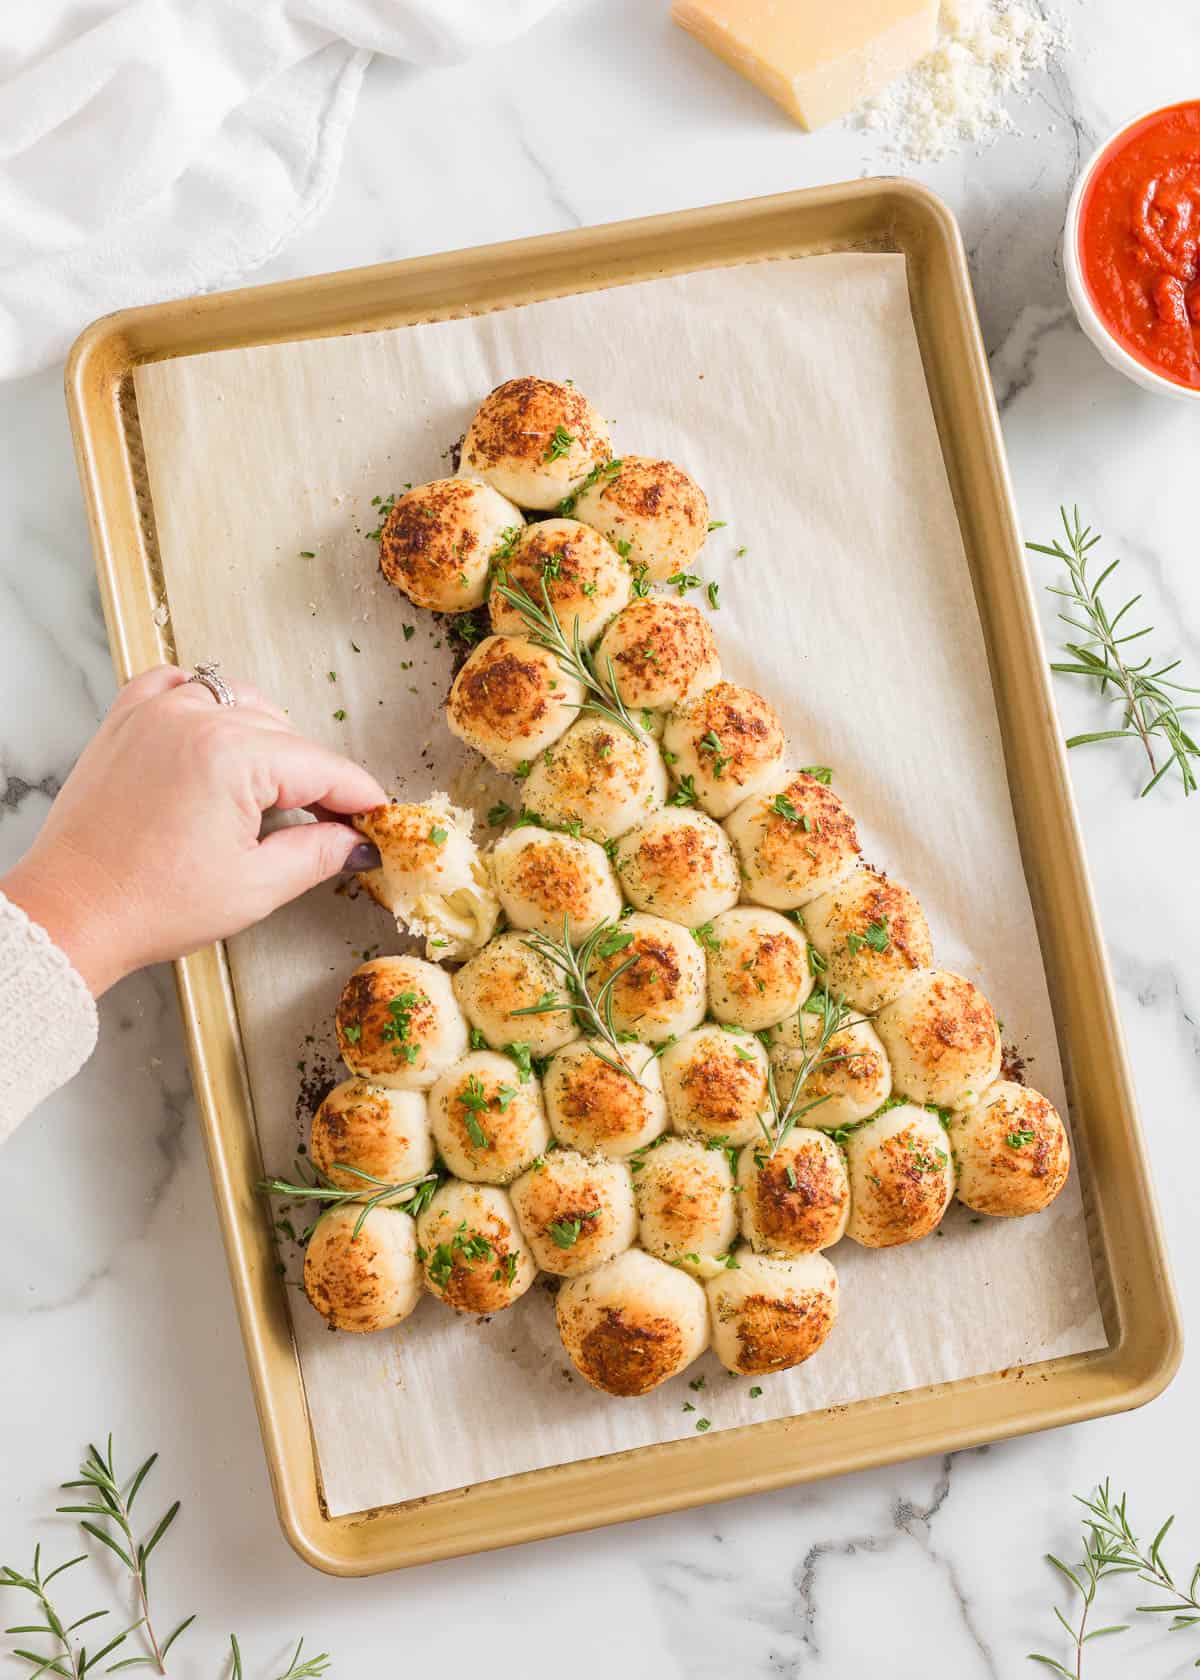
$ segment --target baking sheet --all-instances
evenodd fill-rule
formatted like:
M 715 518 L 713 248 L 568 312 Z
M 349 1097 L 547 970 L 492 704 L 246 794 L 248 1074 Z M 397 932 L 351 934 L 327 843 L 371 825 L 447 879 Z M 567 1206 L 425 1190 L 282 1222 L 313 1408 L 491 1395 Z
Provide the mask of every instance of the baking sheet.
M 444 455 L 484 391 L 519 372 L 573 378 L 612 419 L 615 450 L 674 456 L 699 477 L 724 528 L 712 535 L 696 569 L 722 585 L 715 625 L 727 673 L 764 691 L 783 715 L 794 763 L 831 763 L 837 788 L 858 816 L 868 857 L 913 885 L 931 918 L 939 959 L 984 983 L 1038 1086 L 1062 1105 L 1061 1076 L 1040 957 L 1013 826 L 984 650 L 911 322 L 902 256 L 830 255 L 717 270 L 398 331 L 179 358 L 138 368 L 134 374 L 172 627 L 182 662 L 215 657 L 280 700 L 299 727 L 363 760 L 391 789 L 416 798 L 439 786 L 482 808 L 508 785 L 450 739 L 439 714 L 451 667 L 442 629 L 378 581 L 371 498 L 449 471 Z M 1075 1175 L 1052 1211 L 1030 1221 L 977 1223 L 956 1207 L 937 1236 L 911 1249 L 871 1254 L 843 1241 L 831 1254 L 843 1284 L 842 1320 L 829 1345 L 806 1368 L 756 1384 L 727 1377 L 710 1357 L 649 1399 L 622 1402 L 592 1393 L 568 1368 L 554 1332 L 552 1298 L 539 1284 L 516 1308 L 485 1323 L 459 1319 L 430 1300 L 398 1331 L 367 1339 L 329 1334 L 297 1293 L 292 1309 L 326 1501 L 333 1515 L 692 1433 L 701 1415 L 716 1430 L 1104 1346 Z M 296 1142 L 297 1063 L 319 1080 L 329 1018 L 343 979 L 364 948 L 396 944 L 384 913 L 327 887 L 231 943 L 230 956 L 264 1156 L 272 1170 L 287 1171 Z

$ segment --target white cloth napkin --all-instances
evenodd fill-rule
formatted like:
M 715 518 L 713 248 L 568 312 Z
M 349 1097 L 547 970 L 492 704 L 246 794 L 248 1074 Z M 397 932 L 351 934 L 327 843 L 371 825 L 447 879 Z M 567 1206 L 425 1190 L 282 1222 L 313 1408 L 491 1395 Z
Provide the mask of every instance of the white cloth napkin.
M 328 200 L 366 65 L 374 52 L 425 65 L 449 63 L 516 36 L 550 10 L 558 0 L 22 0 L 0 8 L 0 378 L 29 373 L 59 359 L 86 322 L 118 307 L 230 285 L 272 256 Z

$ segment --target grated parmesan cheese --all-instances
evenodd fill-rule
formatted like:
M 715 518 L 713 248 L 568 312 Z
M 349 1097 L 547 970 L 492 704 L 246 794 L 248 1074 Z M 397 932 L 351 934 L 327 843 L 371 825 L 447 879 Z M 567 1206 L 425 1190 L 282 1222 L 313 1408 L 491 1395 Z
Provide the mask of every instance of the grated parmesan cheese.
M 859 126 L 865 131 L 886 133 L 886 150 L 913 161 L 933 161 L 962 146 L 1016 127 L 1006 103 L 1007 96 L 1022 89 L 1033 73 L 1044 68 L 1062 45 L 1062 28 L 1017 0 L 941 0 L 937 45 L 914 69 L 860 109 Z

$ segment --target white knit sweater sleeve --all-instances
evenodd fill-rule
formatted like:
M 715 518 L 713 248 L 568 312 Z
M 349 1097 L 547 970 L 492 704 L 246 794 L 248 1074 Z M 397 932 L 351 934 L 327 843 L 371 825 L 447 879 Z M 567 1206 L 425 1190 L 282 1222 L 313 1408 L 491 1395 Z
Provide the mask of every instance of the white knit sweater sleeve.
M 44 930 L 0 892 L 0 1143 L 37 1105 L 76 1074 L 93 1051 L 99 1030 L 96 1005 L 82 978 Z

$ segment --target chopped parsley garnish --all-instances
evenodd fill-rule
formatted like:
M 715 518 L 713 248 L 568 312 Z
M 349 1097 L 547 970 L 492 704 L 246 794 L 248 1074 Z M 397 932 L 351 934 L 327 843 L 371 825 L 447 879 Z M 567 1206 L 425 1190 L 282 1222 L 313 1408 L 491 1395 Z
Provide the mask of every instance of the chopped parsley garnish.
M 696 1431 L 701 1433 L 706 1432 L 711 1428 L 711 1421 L 706 1417 L 701 1417 L 696 1420 L 695 1427 Z
M 1005 1141 L 1009 1148 L 1016 1150 L 1034 1141 L 1035 1133 L 1030 1129 L 1022 1128 L 1006 1134 Z
M 499 802 L 490 808 L 487 814 L 487 822 L 490 827 L 498 826 L 507 820 L 512 814 L 512 807 L 505 802 Z
M 440 846 L 444 844 L 448 837 L 448 831 L 444 828 L 436 825 L 429 831 L 429 839 L 435 845 Z
M 793 802 L 786 794 L 781 793 L 774 797 L 771 808 L 774 813 L 783 817 L 790 822 L 799 824 L 802 819 Z
M 763 1390 L 761 1386 L 757 1385 L 753 1385 L 749 1390 L 749 1397 L 753 1399 L 761 1397 Z
M 722 520 L 709 521 L 707 528 L 708 533 L 726 527 L 727 522 Z
M 708 602 L 711 610 L 720 610 L 719 593 L 719 583 L 716 581 L 710 581 L 707 586 L 706 591 Z
M 685 775 L 668 802 L 671 806 L 682 807 L 695 806 L 698 801 L 693 775 Z
M 709 729 L 701 739 L 698 747 L 713 754 L 712 773 L 715 779 L 721 779 L 727 766 L 731 760 L 729 755 L 724 754 L 723 745 L 715 730 Z
M 480 1113 L 486 1113 L 491 1103 L 478 1076 L 471 1073 L 456 1099 L 465 1111 L 465 1126 L 473 1145 L 480 1149 L 490 1149 L 493 1145 L 478 1118 Z
M 410 1064 L 416 1061 L 420 1047 L 409 1040 L 412 1012 L 421 1002 L 429 1002 L 423 995 L 414 991 L 407 991 L 396 995 L 387 1004 L 389 1018 L 381 1030 L 382 1040 L 392 1043 L 394 1056 L 403 1056 Z
M 634 934 L 615 929 L 597 945 L 597 955 L 602 959 L 610 957 L 627 948 L 633 942 Z
M 577 437 L 566 430 L 560 423 L 555 429 L 552 435 L 543 457 L 544 462 L 550 463 L 566 455 L 574 443 L 578 441 Z
M 692 936 L 704 950 L 715 952 L 721 949 L 720 942 L 716 936 L 712 922 L 708 921 L 692 929 Z
M 345 708 L 337 708 L 332 714 L 335 721 L 344 721 L 347 715 Z
M 360 1042 L 362 1037 L 362 1029 L 361 1024 L 353 1024 L 346 1026 L 343 1030 L 343 1035 L 347 1042 L 352 1044 L 356 1044 Z
M 801 768 L 801 773 L 809 776 L 823 785 L 831 785 L 833 771 L 827 766 L 808 766 Z
M 415 627 L 410 624 L 403 624 L 402 629 L 403 638 L 406 642 L 410 641 L 413 637 L 415 633 Z
M 584 1221 L 596 1220 L 600 1215 L 601 1210 L 598 1208 L 581 1213 L 578 1217 L 552 1222 L 547 1229 L 557 1247 L 565 1250 L 574 1246 L 580 1236 Z
M 869 924 L 864 934 L 850 933 L 847 937 L 847 947 L 851 955 L 856 955 L 865 946 L 879 953 L 887 952 L 890 942 L 890 936 L 888 932 L 888 917 L 884 915 Z
M 522 780 L 526 779 L 529 775 L 532 769 L 532 762 L 527 760 L 521 760 L 514 769 L 512 773 L 515 779 Z
M 685 572 L 681 570 L 670 575 L 666 580 L 669 585 L 675 586 L 678 595 L 683 596 L 690 590 L 701 586 L 703 580 L 699 576 Z
M 810 971 L 816 978 L 826 972 L 827 964 L 825 957 L 810 943 L 807 948 L 808 963 Z

